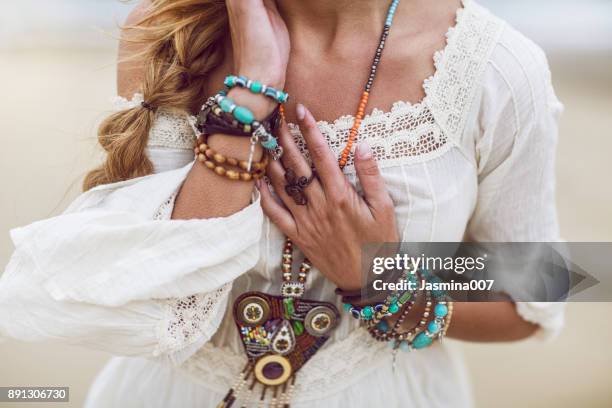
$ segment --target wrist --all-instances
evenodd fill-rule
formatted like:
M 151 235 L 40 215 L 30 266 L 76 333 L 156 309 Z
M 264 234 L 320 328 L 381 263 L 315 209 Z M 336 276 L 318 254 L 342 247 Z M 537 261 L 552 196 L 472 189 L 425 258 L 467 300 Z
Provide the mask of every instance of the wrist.
M 254 81 L 258 81 L 267 86 L 280 90 L 284 88 L 286 79 L 284 74 L 274 74 L 269 72 L 259 72 L 253 69 L 239 69 L 237 76 L 244 76 Z
M 256 120 L 263 120 L 269 116 L 274 110 L 278 104 L 272 99 L 260 94 L 253 94 L 250 90 L 237 87 L 235 87 L 228 91 L 227 97 L 233 99 L 236 104 L 247 108 L 252 112 Z
M 220 134 L 210 135 L 208 139 L 208 143 L 211 148 L 224 155 L 230 157 L 234 157 L 239 160 L 248 160 L 251 149 L 251 143 L 250 138 L 232 136 Z M 256 143 L 254 151 L 253 160 L 257 162 L 262 160 L 263 154 L 263 149 L 259 143 Z

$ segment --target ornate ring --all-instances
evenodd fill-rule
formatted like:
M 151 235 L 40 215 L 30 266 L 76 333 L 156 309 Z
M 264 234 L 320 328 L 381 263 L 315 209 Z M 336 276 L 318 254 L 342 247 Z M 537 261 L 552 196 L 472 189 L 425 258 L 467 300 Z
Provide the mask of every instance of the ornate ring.
M 306 205 L 308 200 L 304 193 L 304 189 L 313 181 L 316 176 L 316 172 L 313 170 L 310 177 L 300 176 L 302 177 L 297 177 L 295 173 L 292 169 L 287 169 L 285 173 L 285 178 L 287 182 L 285 189 L 286 193 L 294 200 L 297 205 Z

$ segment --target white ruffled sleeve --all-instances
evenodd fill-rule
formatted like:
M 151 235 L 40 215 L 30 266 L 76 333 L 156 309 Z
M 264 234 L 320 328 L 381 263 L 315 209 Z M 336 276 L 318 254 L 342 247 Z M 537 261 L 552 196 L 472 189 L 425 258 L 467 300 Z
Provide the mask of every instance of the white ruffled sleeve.
M 211 338 L 217 329 L 227 306 L 227 300 L 232 281 L 253 267 L 259 258 L 259 242 L 263 220 L 258 196 L 248 207 L 228 217 L 199 220 L 169 220 L 173 199 L 191 167 L 191 163 L 180 169 L 95 188 L 79 197 L 64 214 L 10 231 L 16 249 L 0 281 L 0 335 L 27 340 L 56 339 L 108 351 L 114 354 L 150 357 L 165 356 L 179 363 Z
M 508 27 L 493 53 L 485 74 L 478 124 L 479 134 L 475 136 L 479 181 L 477 205 L 469 223 L 466 238 L 471 241 L 484 242 L 556 242 L 560 240 L 555 201 L 555 158 L 558 133 L 558 120 L 563 107 L 554 94 L 546 57 L 538 47 Z M 565 305 L 561 303 L 524 302 L 517 304 L 517 311 L 525 320 L 538 324 L 541 328 L 536 335 L 546 338 L 555 336 L 563 326 Z

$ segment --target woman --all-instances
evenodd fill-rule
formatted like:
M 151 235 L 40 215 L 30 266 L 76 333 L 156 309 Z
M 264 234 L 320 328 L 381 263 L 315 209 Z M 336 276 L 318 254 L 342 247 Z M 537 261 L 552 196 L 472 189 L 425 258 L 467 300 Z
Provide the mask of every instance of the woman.
M 87 407 L 216 406 L 237 396 L 236 406 L 291 404 L 298 407 L 471 406 L 471 399 L 463 367 L 450 346 L 437 343 L 408 355 L 396 354 L 344 312 L 328 341 L 296 372 L 294 387 L 270 390 L 255 382 L 235 380 L 247 361 L 231 307 L 242 294 L 254 291 L 278 296 L 283 255 L 289 253 L 285 236 L 313 265 L 306 280 L 306 299 L 343 306 L 335 288 L 346 294 L 360 287 L 360 250 L 367 242 L 478 241 L 555 241 L 558 235 L 554 197 L 554 154 L 560 105 L 553 92 L 546 59 L 540 49 L 473 1 L 388 1 L 156 0 L 140 4 L 129 19 L 121 48 L 118 92 L 125 97 L 123 109 L 102 123 L 99 140 L 108 153 L 105 163 L 86 177 L 84 192 L 63 215 L 12 231 L 16 250 L 0 283 L 0 334 L 30 340 L 54 338 L 109 351 L 117 355 L 97 378 L 88 398 Z M 287 123 L 278 132 L 284 155 L 266 168 L 276 198 L 264 181 L 232 181 L 223 165 L 229 156 L 255 163 L 265 160 L 263 147 L 222 132 L 209 132 L 205 148 L 224 156 L 208 167 L 192 157 L 196 134 L 188 119 L 222 86 L 227 73 L 243 75 L 293 95 L 283 108 Z M 498 302 L 494 303 L 456 303 L 446 335 L 460 340 L 486 342 L 518 340 L 537 333 L 551 337 L 562 327 L 563 310 L 556 304 Z M 275 111 L 276 102 L 241 87 L 232 87 L 226 95 L 261 121 Z M 426 306 L 419 297 L 402 325 L 417 324 Z M 287 174 L 306 177 L 301 186 Z

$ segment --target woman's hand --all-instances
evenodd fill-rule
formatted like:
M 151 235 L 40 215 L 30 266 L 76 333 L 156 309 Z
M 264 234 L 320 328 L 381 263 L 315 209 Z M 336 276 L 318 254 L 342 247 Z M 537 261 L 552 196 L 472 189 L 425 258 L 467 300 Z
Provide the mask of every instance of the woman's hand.
M 286 26 L 279 13 L 274 0 L 226 0 L 233 50 L 234 67 L 236 74 L 246 76 L 254 80 L 260 81 L 264 84 L 280 89 L 284 87 L 290 47 L 289 36 Z
M 318 176 L 303 190 L 307 200 L 307 205 L 298 205 L 286 191 L 285 173 L 287 169 L 293 170 L 297 176 L 310 176 L 312 171 L 295 144 L 285 125 L 281 132 L 280 141 L 285 151 L 281 162 L 272 162 L 267 169 L 275 191 L 282 201 L 284 206 L 274 198 L 265 183 L 259 182 L 264 212 L 300 249 L 324 275 L 342 289 L 351 290 L 361 288 L 361 253 L 363 244 L 374 243 L 395 242 L 399 241 L 395 218 L 394 207 L 369 146 L 363 143 L 358 146 L 355 162 L 355 168 L 364 192 L 363 199 L 356 191 L 339 168 L 337 159 L 329 148 L 310 112 L 301 105 L 297 105 L 296 114 Z
M 259 81 L 263 84 L 280 89 L 284 88 L 289 52 L 289 37 L 286 25 L 279 14 L 274 0 L 226 0 L 233 52 L 234 73 Z M 258 120 L 264 119 L 275 109 L 277 104 L 270 98 L 254 94 L 247 90 L 236 87 L 229 91 L 228 96 L 234 99 L 237 104 L 249 108 Z M 217 150 L 227 155 L 244 159 L 248 157 L 251 144 L 249 138 L 238 138 L 221 135 L 212 135 L 209 139 L 209 144 Z M 254 160 L 259 160 L 263 151 L 260 145 L 256 145 Z

